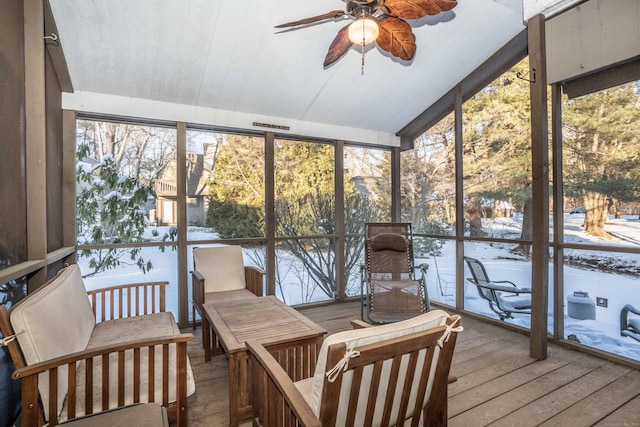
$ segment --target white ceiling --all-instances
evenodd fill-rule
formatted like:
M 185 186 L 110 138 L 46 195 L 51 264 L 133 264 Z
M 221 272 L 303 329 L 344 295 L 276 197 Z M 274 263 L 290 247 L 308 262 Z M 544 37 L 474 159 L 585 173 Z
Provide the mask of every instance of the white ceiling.
M 476 68 L 524 28 L 521 0 L 460 0 L 452 11 L 410 22 L 416 35 L 417 52 L 411 63 L 400 62 L 374 46 L 366 52 L 364 76 L 361 72 L 361 54 L 355 47 L 330 68 L 324 70 L 322 64 L 329 45 L 337 33 L 347 22 L 328 22 L 278 34 L 274 25 L 346 7 L 342 0 L 186 0 L 50 0 L 75 92 L 64 97 L 65 108 L 107 113 L 119 108 L 122 114 L 248 128 L 256 120 L 290 127 L 293 134 L 321 137 L 333 137 L 371 143 L 398 144 L 396 133 Z

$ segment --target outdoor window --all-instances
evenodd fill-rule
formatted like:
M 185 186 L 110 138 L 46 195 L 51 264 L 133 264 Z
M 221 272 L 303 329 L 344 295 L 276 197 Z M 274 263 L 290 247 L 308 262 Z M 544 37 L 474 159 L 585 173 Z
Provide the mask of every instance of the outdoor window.
M 390 153 L 386 151 L 360 147 L 349 146 L 344 148 L 344 181 L 345 249 L 346 295 L 351 296 L 360 295 L 361 266 L 364 261 L 364 225 L 369 222 L 377 222 L 390 221 L 391 205 Z
M 289 305 L 336 298 L 338 282 L 335 269 L 336 242 L 335 217 L 335 167 L 334 146 L 311 142 L 276 140 L 275 145 L 274 161 L 275 177 L 275 224 L 276 236 L 281 238 L 276 241 L 276 288 L 284 301 Z
M 190 241 L 218 239 L 263 237 L 265 232 L 264 221 L 265 190 L 264 183 L 264 138 L 240 135 L 225 134 L 202 130 L 188 129 L 187 134 L 187 183 L 186 197 L 191 203 L 187 203 L 187 236 Z
M 456 190 L 455 181 L 455 151 L 454 126 L 454 116 L 452 112 L 414 142 L 414 149 L 401 152 L 401 204 L 403 221 L 411 222 L 413 226 L 413 232 L 418 234 L 443 235 L 454 235 L 456 222 L 455 199 Z
M 624 332 L 639 316 L 633 312 L 640 310 L 640 204 L 638 200 L 640 176 L 640 134 L 639 82 L 631 82 L 573 99 L 563 99 L 563 127 L 564 233 L 564 297 L 566 306 L 563 338 L 585 345 L 640 361 L 640 337 L 630 326 L 629 333 Z
M 531 240 L 532 201 L 531 196 L 531 152 L 529 98 L 529 83 L 515 77 L 516 72 L 526 72 L 529 62 L 525 59 L 480 91 L 463 105 L 463 156 L 465 235 L 471 237 L 485 237 L 501 239 L 516 239 Z M 518 250 L 523 257 L 529 254 L 529 245 L 522 245 Z
M 77 120 L 77 166 L 76 170 L 77 192 L 77 219 L 78 263 L 88 289 L 127 283 L 153 281 L 170 281 L 168 300 L 169 309 L 178 315 L 177 274 L 175 248 L 171 243 L 177 239 L 176 216 L 176 129 L 102 121 Z
M 464 249 L 465 257 L 472 258 L 471 265 L 478 262 L 487 274 L 483 277 L 482 270 L 471 271 L 470 262 L 465 262 L 464 271 L 464 306 L 466 310 L 528 328 L 531 324 L 531 264 L 530 260 L 513 258 L 503 256 L 517 249 L 518 245 L 505 243 L 475 242 L 470 241 L 465 243 Z M 477 281 L 481 285 L 490 285 L 486 287 L 476 285 Z
M 430 300 L 439 302 L 450 306 L 455 307 L 456 303 L 456 246 L 454 241 L 442 239 L 416 236 L 414 239 L 414 249 L 416 269 L 416 278 L 420 274 L 419 267 L 422 263 L 428 266 L 426 277 L 427 290 Z

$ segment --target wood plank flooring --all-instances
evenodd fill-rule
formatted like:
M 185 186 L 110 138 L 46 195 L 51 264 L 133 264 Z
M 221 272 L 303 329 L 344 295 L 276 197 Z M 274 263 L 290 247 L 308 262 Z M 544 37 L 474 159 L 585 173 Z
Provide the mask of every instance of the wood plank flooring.
M 576 426 L 640 426 L 640 371 L 555 345 L 549 345 L 547 360 L 540 361 L 530 358 L 528 336 L 469 318 L 463 318 L 464 331 L 459 335 L 453 361 L 452 371 L 459 379 L 449 387 L 449 426 L 499 426 Z M 209 364 L 204 362 L 204 352 L 201 346 L 201 330 L 197 328 L 188 350 L 196 382 L 196 395 L 190 399 L 189 422 L 190 427 L 228 426 L 228 365 L 224 356 L 214 356 Z M 357 302 L 329 306 L 301 309 L 300 312 L 325 328 L 330 334 L 350 328 L 350 320 L 360 318 L 360 308 Z

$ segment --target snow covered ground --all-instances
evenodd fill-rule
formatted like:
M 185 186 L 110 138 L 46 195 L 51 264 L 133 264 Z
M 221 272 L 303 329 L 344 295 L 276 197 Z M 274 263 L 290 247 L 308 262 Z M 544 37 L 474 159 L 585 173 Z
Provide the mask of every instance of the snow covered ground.
M 565 249 L 565 256 L 573 258 L 571 262 L 565 262 L 564 273 L 565 288 L 563 302 L 565 313 L 564 322 L 565 326 L 564 337 L 574 335 L 582 344 L 640 361 L 640 343 L 630 338 L 620 336 L 619 317 L 621 308 L 628 303 L 640 308 L 640 255 L 618 252 L 592 251 Z M 144 275 L 135 265 L 111 270 L 85 279 L 88 288 L 93 289 L 120 283 L 165 280 L 170 282 L 167 307 L 177 315 L 178 308 L 177 275 L 177 253 L 169 248 L 162 252 L 157 248 L 143 248 L 143 254 L 153 261 L 153 269 Z M 531 262 L 523 257 L 512 252 L 515 245 L 483 242 L 467 242 L 465 246 L 465 255 L 477 258 L 483 262 L 491 280 L 509 280 L 521 287 L 531 287 Z M 618 237 L 612 240 L 588 237 L 581 226 L 585 216 L 581 214 L 565 214 L 565 242 L 598 245 L 611 245 L 636 248 L 640 246 L 640 221 L 635 217 L 612 219 L 605 229 L 614 233 Z M 455 261 L 454 244 L 446 243 L 439 258 L 416 259 L 416 263 L 424 262 L 429 264 L 427 279 L 430 298 L 452 306 L 455 305 Z M 568 316 L 568 304 L 566 296 L 572 295 L 576 291 L 587 292 L 590 299 L 602 298 L 607 300 L 607 307 L 595 306 L 595 320 L 580 320 Z M 289 304 L 295 304 L 326 299 L 326 295 L 317 291 L 307 298 L 295 274 L 290 273 L 285 279 L 283 291 Z M 484 226 L 492 237 L 519 238 L 519 217 L 498 219 L 486 222 Z M 474 285 L 465 281 L 465 309 L 494 318 L 498 316 L 489 309 L 488 302 L 480 298 Z M 506 321 L 526 327 L 530 327 L 530 315 L 516 314 Z M 549 332 L 553 327 L 553 306 L 550 300 L 549 309 Z M 85 257 L 78 262 L 83 273 L 88 272 L 87 261 Z M 189 239 L 197 239 L 198 229 L 189 229 Z M 554 295 L 552 270 L 550 268 L 550 299 Z M 188 255 L 188 271 L 193 267 L 190 249 Z M 157 227 L 160 238 L 167 231 L 165 227 Z M 207 239 L 212 238 L 211 231 L 202 230 Z M 465 265 L 465 278 L 470 276 Z M 245 262 L 251 263 L 246 255 Z

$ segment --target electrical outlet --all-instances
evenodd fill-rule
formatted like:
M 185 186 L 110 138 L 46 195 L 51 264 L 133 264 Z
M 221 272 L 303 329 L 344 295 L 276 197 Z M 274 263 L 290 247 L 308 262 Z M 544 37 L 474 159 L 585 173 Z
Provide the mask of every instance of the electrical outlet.
M 608 298 L 598 297 L 596 297 L 596 302 L 597 306 L 607 308 L 608 306 Z

